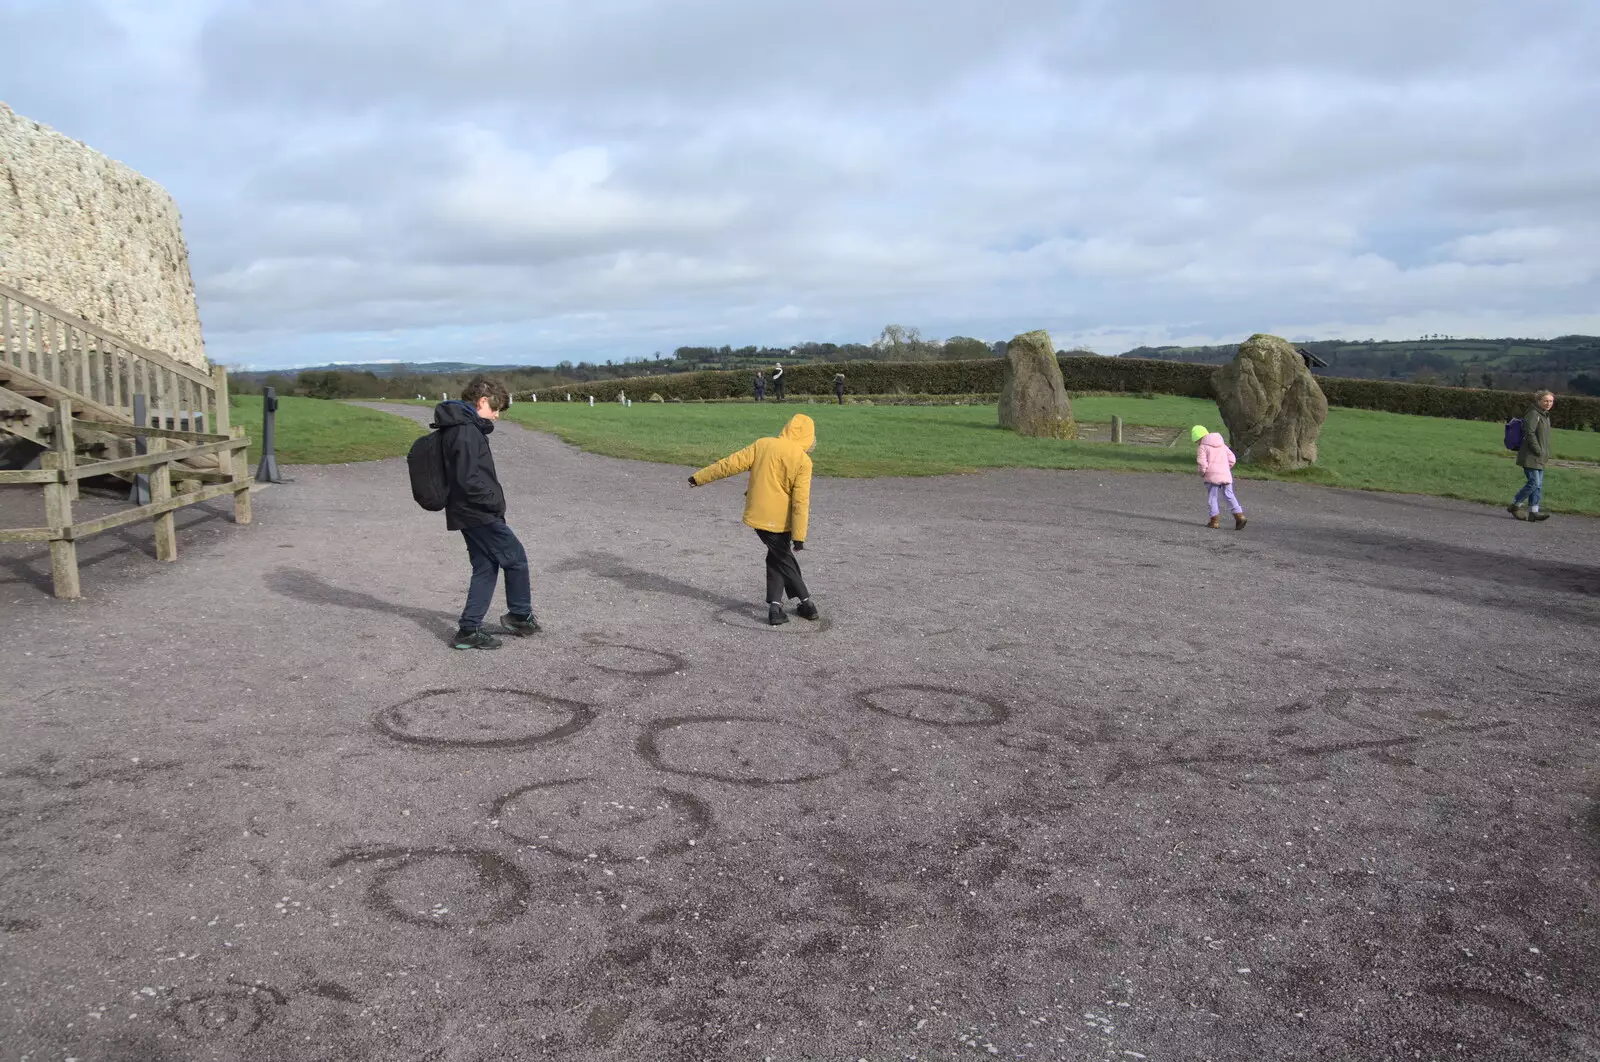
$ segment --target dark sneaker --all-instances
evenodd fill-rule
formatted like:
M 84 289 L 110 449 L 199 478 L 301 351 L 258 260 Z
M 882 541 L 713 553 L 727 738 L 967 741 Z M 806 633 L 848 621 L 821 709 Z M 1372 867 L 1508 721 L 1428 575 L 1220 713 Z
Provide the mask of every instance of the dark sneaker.
M 1513 504 L 1506 509 L 1514 518 L 1520 521 L 1526 521 L 1528 518 L 1517 505 Z
M 820 614 L 816 604 L 808 599 L 800 602 L 796 607 L 796 614 L 809 621 L 814 621 L 819 619 Z
M 459 650 L 476 649 L 492 650 L 500 648 L 502 643 L 498 638 L 481 630 L 468 630 L 462 629 L 457 631 L 452 643 L 452 647 Z
M 773 603 L 769 603 L 768 616 L 768 623 L 773 626 L 780 625 L 787 623 L 789 618 L 780 604 Z
M 512 634 L 519 637 L 526 637 L 541 632 L 542 628 L 534 615 L 530 613 L 526 618 L 519 617 L 512 613 L 506 613 L 500 617 L 500 624 Z
M 1549 519 L 1549 514 L 1542 512 L 1530 512 L 1527 517 L 1527 520 L 1536 522 Z

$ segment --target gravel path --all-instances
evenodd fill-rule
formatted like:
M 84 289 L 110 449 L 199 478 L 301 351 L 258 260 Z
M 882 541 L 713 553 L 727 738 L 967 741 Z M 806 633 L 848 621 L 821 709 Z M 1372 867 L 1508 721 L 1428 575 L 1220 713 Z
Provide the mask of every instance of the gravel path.
M 1200 485 L 1174 476 L 1024 470 L 919 480 L 818 480 L 805 568 L 826 620 L 763 626 L 760 543 L 740 524 L 737 482 L 688 491 L 681 468 L 603 459 L 507 424 L 492 439 L 548 632 L 489 654 L 446 647 L 468 578 L 463 544 L 410 502 L 403 462 L 285 469 L 296 481 L 257 493 L 253 526 L 233 527 L 221 502 L 185 513 L 176 565 L 153 561 L 143 528 L 91 541 L 78 604 L 49 599 L 45 550 L 0 546 L 0 719 L 0 1060 L 695 1060 L 910 1059 L 1600 1059 L 1600 778 L 1596 778 L 1600 521 L 1566 517 L 1531 526 L 1486 506 L 1249 481 L 1239 488 L 1253 521 L 1244 532 L 1206 530 Z

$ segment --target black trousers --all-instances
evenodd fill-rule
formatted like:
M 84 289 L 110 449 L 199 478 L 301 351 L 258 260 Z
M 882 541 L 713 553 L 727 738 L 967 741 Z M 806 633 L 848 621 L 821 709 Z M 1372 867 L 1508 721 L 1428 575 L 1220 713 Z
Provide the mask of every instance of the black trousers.
M 780 402 L 785 400 L 785 393 L 786 387 L 782 377 L 777 377 L 772 380 L 772 385 L 775 399 Z
M 756 533 L 767 547 L 766 566 L 766 600 L 770 603 L 783 601 L 786 594 L 797 599 L 804 599 L 810 596 L 793 550 L 790 532 L 774 532 L 757 529 Z

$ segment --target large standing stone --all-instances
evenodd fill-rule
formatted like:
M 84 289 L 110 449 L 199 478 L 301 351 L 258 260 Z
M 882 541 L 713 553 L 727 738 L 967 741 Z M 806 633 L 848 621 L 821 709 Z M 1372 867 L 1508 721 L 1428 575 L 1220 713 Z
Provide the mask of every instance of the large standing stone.
M 1213 374 L 1213 385 L 1223 420 L 1228 427 L 1231 446 L 1242 461 L 1279 472 L 1303 468 L 1317 461 L 1316 441 L 1328 411 L 1328 402 L 1304 361 L 1291 344 L 1278 336 L 1255 334 L 1242 344 L 1234 360 Z
M 999 425 L 1024 435 L 1057 438 L 1074 438 L 1076 430 L 1053 343 L 1047 331 L 1039 330 L 1018 335 L 1011 340 L 1006 349 L 1002 388 L 999 403 Z

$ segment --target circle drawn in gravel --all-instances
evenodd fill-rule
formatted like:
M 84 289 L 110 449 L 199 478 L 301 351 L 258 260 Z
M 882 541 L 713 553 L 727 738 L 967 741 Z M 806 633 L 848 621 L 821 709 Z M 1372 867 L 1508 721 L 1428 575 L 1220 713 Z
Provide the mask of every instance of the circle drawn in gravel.
M 839 773 L 851 764 L 848 749 L 838 738 L 783 721 L 743 716 L 670 717 L 649 723 L 638 741 L 638 753 L 656 769 L 677 774 L 754 787 L 812 782 Z
M 1010 718 L 1011 708 L 997 699 L 954 688 L 921 684 L 901 684 L 880 687 L 859 691 L 855 696 L 865 706 L 880 713 L 929 725 L 951 727 L 999 725 Z
M 366 902 L 377 912 L 393 920 L 417 926 L 452 929 L 468 926 L 475 928 L 505 923 L 525 912 L 533 888 L 527 873 L 494 852 L 476 849 L 426 848 L 398 848 L 352 852 L 329 863 L 333 868 L 351 862 L 373 862 L 382 864 L 367 883 Z
M 478 689 L 442 689 L 425 691 L 377 713 L 372 726 L 382 735 L 403 743 L 435 747 L 479 749 L 521 748 L 556 741 L 580 732 L 594 720 L 597 711 L 587 704 L 523 690 L 493 687 Z
M 589 665 L 601 671 L 644 678 L 661 677 L 688 670 L 687 660 L 677 654 L 633 645 L 606 643 L 596 643 L 582 652 Z
M 287 995 L 275 988 L 262 984 L 229 983 L 226 987 L 201 989 L 180 997 L 169 1005 L 167 1014 L 185 1035 L 195 1039 L 226 1042 L 240 1040 L 253 1034 L 274 1017 L 277 1008 L 287 1004 Z
M 713 816 L 707 803 L 686 792 L 656 788 L 630 798 L 620 798 L 614 787 L 593 779 L 581 778 L 529 784 L 501 797 L 492 806 L 492 816 L 499 820 L 501 832 L 518 841 L 580 862 L 590 858 L 609 863 L 631 862 L 641 858 L 662 858 L 687 851 L 710 831 Z
M 790 621 L 775 628 L 768 623 L 764 609 L 758 611 L 754 606 L 748 608 L 740 606 L 723 609 L 714 615 L 716 622 L 742 630 L 750 630 L 807 633 L 812 634 L 823 633 L 832 627 L 831 618 L 825 615 L 814 621 L 807 621 L 790 612 Z

